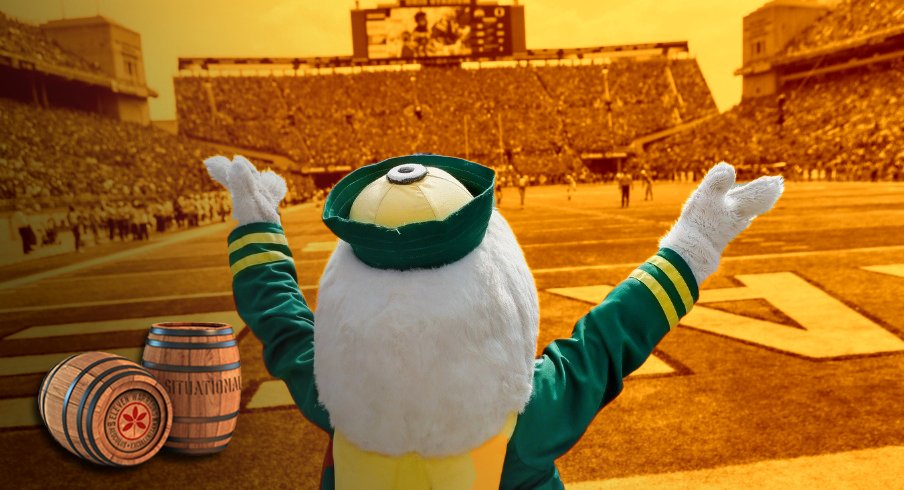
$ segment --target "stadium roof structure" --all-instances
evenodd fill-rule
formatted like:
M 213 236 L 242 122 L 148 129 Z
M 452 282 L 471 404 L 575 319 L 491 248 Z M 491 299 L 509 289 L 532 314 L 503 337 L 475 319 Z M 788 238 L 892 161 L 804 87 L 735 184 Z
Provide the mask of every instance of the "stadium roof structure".
M 20 22 L 0 12 L 0 65 L 19 70 L 37 72 L 61 78 L 65 80 L 75 81 L 108 89 L 115 93 L 146 97 L 157 97 L 157 93 L 149 87 L 126 83 L 111 77 L 94 64 L 67 50 L 44 34 L 39 27 Z M 81 19 L 68 19 L 54 22 L 73 22 Z
M 748 66 L 737 69 L 734 75 L 748 75 L 766 72 L 774 68 L 782 68 L 790 72 L 813 69 L 817 66 L 828 66 L 846 62 L 868 52 L 873 61 L 880 61 L 875 53 L 884 53 L 880 55 L 882 59 L 896 58 L 904 55 L 904 25 L 899 25 L 891 28 L 826 44 L 809 50 L 791 53 L 781 53 L 770 59 L 753 63 Z
M 123 25 L 105 16 L 99 15 L 91 17 L 86 17 L 63 19 L 57 19 L 49 21 L 44 25 L 56 27 L 62 26 L 71 27 L 88 26 L 100 23 L 117 27 L 117 28 L 122 29 L 134 34 L 138 34 L 138 32 Z
M 805 71 L 811 73 L 830 71 L 901 57 L 904 52 L 904 23 L 900 19 L 904 10 L 900 6 L 900 0 L 844 0 L 828 8 L 813 0 L 773 0 L 764 4 L 751 15 L 773 6 L 794 7 L 821 6 L 825 12 L 792 38 L 776 53 L 768 58 L 757 60 L 735 70 L 735 75 L 756 75 L 776 70 L 786 75 Z M 862 8 L 865 1 L 870 1 L 871 13 L 860 12 L 860 17 L 852 17 L 852 10 Z M 874 25 L 861 25 L 866 17 L 875 19 L 880 16 L 879 21 Z M 829 32 L 829 39 L 817 43 L 813 37 Z M 844 21 L 844 28 L 838 23 Z
M 178 70 L 207 70 L 214 66 L 229 69 L 245 67 L 252 68 L 284 66 L 290 66 L 294 69 L 308 69 L 354 67 L 416 64 L 433 65 L 452 65 L 464 62 L 481 61 L 521 61 L 544 60 L 579 59 L 609 56 L 628 56 L 654 53 L 664 55 L 677 52 L 688 53 L 688 45 L 687 41 L 649 43 L 602 46 L 582 48 L 538 49 L 529 49 L 525 52 L 510 56 L 490 57 L 457 56 L 422 58 L 361 59 L 348 56 L 294 58 L 288 57 L 179 57 Z

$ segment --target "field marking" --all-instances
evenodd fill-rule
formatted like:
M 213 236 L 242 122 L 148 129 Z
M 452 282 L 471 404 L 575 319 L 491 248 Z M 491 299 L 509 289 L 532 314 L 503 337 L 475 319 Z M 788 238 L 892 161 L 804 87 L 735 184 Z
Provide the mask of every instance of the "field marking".
M 656 236 L 634 237 L 629 238 L 607 239 L 589 240 L 565 242 L 551 242 L 524 244 L 519 242 L 522 249 L 548 247 L 557 247 L 579 245 L 612 244 L 626 243 L 645 242 L 654 241 L 659 239 L 662 235 L 654 235 Z
M 708 469 L 635 476 L 567 484 L 566 490 L 626 490 L 630 489 L 659 490 L 685 489 L 706 490 L 718 490 L 744 488 L 778 489 L 791 488 L 802 490 L 824 490 L 828 488 L 901 488 L 904 474 L 901 463 L 904 459 L 904 446 L 889 446 L 877 448 L 794 458 L 770 460 Z
M 904 264 L 891 264 L 889 265 L 870 266 L 860 267 L 863 269 L 868 271 L 881 273 L 899 277 L 904 277 Z
M 201 293 L 182 295 L 172 295 L 112 300 L 57 304 L 46 304 L 34 306 L 16 307 L 0 309 L 0 314 L 40 311 L 60 309 L 132 304 L 162 301 L 168 301 L 184 299 L 196 299 L 227 296 L 231 296 L 233 292 L 228 292 Z
M 807 245 L 801 245 L 787 245 L 780 248 L 784 251 L 793 251 L 806 250 L 811 249 L 811 247 Z
M 658 357 L 654 355 L 650 355 L 639 368 L 630 374 L 627 378 L 631 378 L 641 376 L 657 375 L 668 374 L 676 372 L 674 368 Z
M 0 310 L 0 314 L 53 310 L 58 309 L 90 307 L 145 303 L 152 302 L 210 298 L 219 297 L 232 297 L 232 291 L 225 291 L 221 292 L 158 296 L 112 300 L 73 303 L 59 304 L 48 304 L 33 306 L 5 308 Z M 319 285 L 302 285 L 299 287 L 302 291 L 318 289 Z
M 114 332 L 148 330 L 153 323 L 172 322 L 211 322 L 226 323 L 232 326 L 236 337 L 245 329 L 244 323 L 234 310 L 225 311 L 197 314 L 159 316 L 103 321 L 34 326 L 30 327 L 3 338 L 5 340 L 29 339 L 62 336 L 82 335 Z
M 868 247 L 857 248 L 824 250 L 798 252 L 754 254 L 748 255 L 722 257 L 721 263 L 754 260 L 829 256 L 833 256 L 842 253 L 859 253 L 904 251 L 904 245 L 892 246 Z M 605 270 L 613 270 L 636 267 L 640 263 L 636 261 L 627 263 L 596 265 L 574 266 L 532 269 L 533 274 L 539 274 L 580 271 Z
M 565 288 L 551 288 L 546 290 L 547 292 L 593 304 L 600 304 L 614 287 L 607 285 L 595 285 L 593 286 L 585 286 Z M 732 287 L 728 288 L 705 289 L 700 291 L 700 296 L 698 303 L 730 301 L 742 300 L 751 298 L 754 294 L 753 290 L 747 287 Z
M 338 244 L 338 240 L 332 240 L 334 241 L 316 242 L 308 242 L 302 250 L 302 253 L 321 252 L 331 252 L 335 249 Z
M 43 373 L 48 371 L 59 362 L 66 358 L 84 351 L 72 352 L 20 356 L 4 357 L 0 357 L 0 376 L 8 376 L 28 374 Z M 129 348 L 107 349 L 102 351 L 122 356 L 137 363 L 141 356 L 142 347 L 131 347 Z
M 196 229 L 182 231 L 162 239 L 158 242 L 136 247 L 128 250 L 46 271 L 3 282 L 0 282 L 0 288 L 13 288 L 44 279 L 74 272 L 111 262 L 119 261 L 132 256 L 141 255 L 154 250 L 201 237 L 235 226 L 235 223 L 230 221 L 207 225 Z M 281 210 L 282 215 L 290 214 L 310 206 L 305 204 L 287 207 Z
M 158 242 L 140 246 L 127 250 L 42 272 L 7 281 L 0 283 L 0 288 L 13 288 L 44 279 L 75 272 L 89 268 L 135 256 L 145 254 L 154 250 L 190 240 L 216 232 L 222 231 L 232 224 L 227 222 L 207 226 L 194 230 L 185 231 L 163 239 Z
M 18 398 L 0 399 L 0 428 L 25 427 L 31 427 L 41 425 L 42 423 L 39 417 L 35 396 Z
M 284 382 L 280 380 L 272 380 L 261 383 L 245 408 L 264 408 L 284 406 L 294 406 L 295 404 Z
M 149 271 L 105 274 L 89 275 L 91 274 L 67 276 L 50 279 L 45 282 L 51 283 L 70 281 L 80 281 L 102 279 L 108 280 L 119 279 L 123 279 L 161 275 L 161 276 L 177 274 L 182 275 L 189 274 L 212 273 L 222 272 L 224 276 L 231 277 L 228 265 L 225 264 L 221 266 L 216 266 L 192 268 L 185 268 L 161 270 Z M 297 267 L 328 262 L 329 258 L 321 258 L 319 259 L 302 259 L 293 261 Z M 0 290 L 0 294 L 17 292 L 14 290 Z
M 785 325 L 713 309 L 698 305 L 680 321 L 680 325 L 806 357 L 817 359 L 900 351 L 904 350 L 904 341 L 827 293 L 790 272 L 735 275 L 744 287 L 702 290 L 698 303 L 755 299 L 764 299 L 799 324 L 803 329 L 789 327 Z M 571 288 L 555 288 L 546 291 L 593 304 L 599 303 L 608 285 Z

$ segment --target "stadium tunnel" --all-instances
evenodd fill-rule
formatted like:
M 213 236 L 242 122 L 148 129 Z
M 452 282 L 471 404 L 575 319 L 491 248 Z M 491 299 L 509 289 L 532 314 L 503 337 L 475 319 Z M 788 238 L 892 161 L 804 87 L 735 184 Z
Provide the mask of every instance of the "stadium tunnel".
M 628 160 L 632 155 L 631 152 L 619 150 L 599 153 L 585 153 L 581 155 L 582 163 L 592 172 L 599 175 L 615 174 L 620 171 L 625 167 Z

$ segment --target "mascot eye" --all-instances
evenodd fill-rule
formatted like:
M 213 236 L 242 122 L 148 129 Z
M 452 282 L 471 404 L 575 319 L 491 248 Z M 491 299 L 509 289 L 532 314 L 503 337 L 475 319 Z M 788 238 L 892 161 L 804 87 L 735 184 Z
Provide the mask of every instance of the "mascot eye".
M 393 184 L 410 184 L 422 180 L 427 174 L 427 169 L 424 165 L 418 164 L 403 164 L 393 168 L 387 173 L 386 177 L 389 182 Z

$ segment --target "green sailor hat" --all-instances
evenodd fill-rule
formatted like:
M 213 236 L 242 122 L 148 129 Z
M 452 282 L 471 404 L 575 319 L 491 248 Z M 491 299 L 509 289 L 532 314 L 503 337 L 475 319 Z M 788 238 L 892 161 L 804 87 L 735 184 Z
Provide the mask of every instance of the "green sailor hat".
M 367 265 L 377 268 L 402 270 L 439 267 L 459 260 L 475 249 L 481 242 L 486 232 L 494 205 L 495 172 L 489 168 L 463 159 L 431 154 L 415 154 L 410 156 L 396 157 L 357 169 L 338 182 L 326 198 L 322 217 L 324 222 L 338 238 L 350 244 L 356 256 Z

